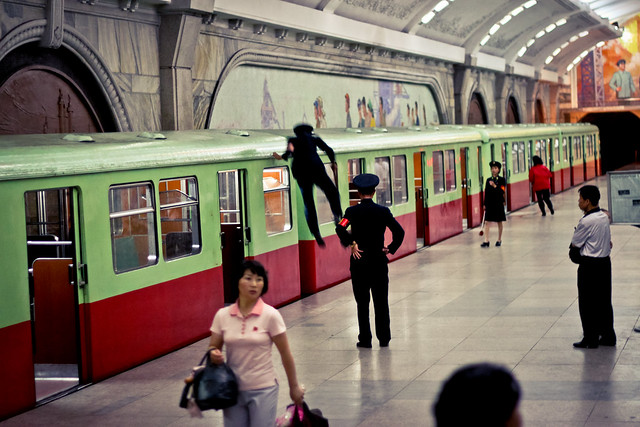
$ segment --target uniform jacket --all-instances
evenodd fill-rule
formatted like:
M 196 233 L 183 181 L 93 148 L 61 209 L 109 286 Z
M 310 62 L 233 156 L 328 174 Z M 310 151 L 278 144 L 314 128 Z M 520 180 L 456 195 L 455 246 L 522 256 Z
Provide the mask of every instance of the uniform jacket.
M 490 176 L 492 177 L 487 178 L 484 194 L 484 207 L 495 206 L 502 206 L 505 201 L 506 180 L 500 176 L 496 177 Z M 491 180 L 496 184 L 495 188 L 490 185 Z
M 362 259 L 387 259 L 383 251 L 384 245 L 384 236 L 387 227 L 392 233 L 392 242 L 388 245 L 389 253 L 394 254 L 401 245 L 404 238 L 405 233 L 402 227 L 394 217 L 388 208 L 377 204 L 371 199 L 362 199 L 359 204 L 348 208 L 345 212 L 343 219 L 336 227 L 336 231 L 343 246 L 349 246 L 354 240 L 362 252 Z M 351 225 L 351 231 L 346 230 Z
M 542 165 L 537 165 L 532 167 L 529 171 L 529 180 L 533 185 L 533 192 L 550 189 L 550 179 L 552 175 L 550 171 L 546 166 Z

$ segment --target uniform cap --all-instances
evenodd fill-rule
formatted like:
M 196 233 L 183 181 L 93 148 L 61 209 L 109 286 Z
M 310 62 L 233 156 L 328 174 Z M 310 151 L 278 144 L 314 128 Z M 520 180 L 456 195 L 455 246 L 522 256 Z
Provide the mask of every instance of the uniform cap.
M 355 177 L 354 177 L 353 181 L 354 185 L 359 189 L 357 190 L 366 189 L 373 189 L 379 184 L 379 180 L 378 176 L 368 173 L 364 173 L 366 174 L 361 174 Z
M 310 133 L 313 131 L 313 127 L 311 125 L 302 123 L 297 125 L 293 128 L 295 134 L 298 135 L 303 134 Z
M 501 163 L 497 161 L 492 161 L 489 163 L 490 167 L 494 167 L 495 166 L 499 168 L 497 169 L 501 169 Z

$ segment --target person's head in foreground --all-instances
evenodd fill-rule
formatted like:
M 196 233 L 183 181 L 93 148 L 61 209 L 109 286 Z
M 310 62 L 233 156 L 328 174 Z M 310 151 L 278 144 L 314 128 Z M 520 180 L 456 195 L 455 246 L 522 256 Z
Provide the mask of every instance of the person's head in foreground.
M 508 370 L 500 366 L 488 363 L 481 363 L 464 366 L 452 374 L 443 385 L 433 409 L 437 427 L 444 427 L 480 426 L 489 427 L 520 427 L 522 423 L 520 412 L 518 407 L 521 393 L 519 383 Z

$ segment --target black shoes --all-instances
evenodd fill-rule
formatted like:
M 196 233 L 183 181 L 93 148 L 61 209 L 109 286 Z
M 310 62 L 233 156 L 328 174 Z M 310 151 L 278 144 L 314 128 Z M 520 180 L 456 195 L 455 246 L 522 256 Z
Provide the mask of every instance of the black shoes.
M 495 245 L 496 247 L 500 247 L 501 245 L 501 241 L 496 241 Z
M 543 211 L 542 214 L 542 216 L 546 216 L 546 212 Z
M 584 339 L 581 341 L 573 343 L 573 347 L 577 348 L 592 349 L 598 348 L 599 344 L 586 341 Z
M 616 346 L 616 340 L 615 338 L 611 339 L 607 339 L 601 338 L 599 341 L 599 345 L 604 346 Z
M 490 245 L 490 243 L 488 242 L 483 242 L 481 245 L 481 247 L 489 247 Z
M 388 347 L 389 345 L 389 341 L 385 342 L 380 342 L 380 347 Z
M 356 347 L 363 348 L 372 348 L 372 344 L 370 343 L 357 342 L 356 345 Z
M 551 215 L 554 215 L 554 209 L 553 208 L 549 208 Z

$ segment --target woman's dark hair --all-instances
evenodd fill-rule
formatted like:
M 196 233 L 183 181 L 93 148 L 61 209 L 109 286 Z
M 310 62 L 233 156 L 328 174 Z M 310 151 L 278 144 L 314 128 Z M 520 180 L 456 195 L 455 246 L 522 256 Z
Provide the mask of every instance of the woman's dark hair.
M 443 385 L 433 409 L 438 427 L 480 425 L 490 427 L 503 427 L 511 417 L 519 402 L 521 393 L 519 384 L 510 372 L 501 366 L 487 363 L 480 363 L 463 367 L 454 373 Z
M 259 262 L 254 260 L 243 260 L 242 264 L 238 270 L 238 275 L 236 279 L 236 284 L 242 278 L 246 270 L 248 270 L 262 278 L 264 283 L 261 295 L 267 294 L 268 288 L 268 275 L 266 270 L 263 265 Z
M 534 167 L 535 166 L 538 165 L 542 165 L 543 163 L 542 159 L 539 156 L 535 155 L 532 158 Z

